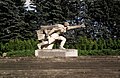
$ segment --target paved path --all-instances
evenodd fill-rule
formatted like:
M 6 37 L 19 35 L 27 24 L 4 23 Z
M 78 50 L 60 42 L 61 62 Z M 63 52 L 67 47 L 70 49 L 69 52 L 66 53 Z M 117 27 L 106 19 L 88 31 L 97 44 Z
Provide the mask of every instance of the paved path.
M 42 58 L 42 59 L 34 57 L 23 57 L 7 58 L 0 58 L 0 78 L 120 78 L 120 56 L 81 56 L 77 58 Z

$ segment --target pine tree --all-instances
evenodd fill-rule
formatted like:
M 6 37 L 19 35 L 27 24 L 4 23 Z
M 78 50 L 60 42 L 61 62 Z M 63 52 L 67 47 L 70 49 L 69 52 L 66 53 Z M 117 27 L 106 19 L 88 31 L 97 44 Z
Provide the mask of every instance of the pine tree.
M 41 13 L 41 18 L 43 26 L 45 24 L 51 24 L 60 23 L 64 21 L 65 19 L 63 16 L 63 14 L 61 6 L 61 0 L 40 0 L 42 1 L 37 0 L 38 4 L 37 2 L 38 8 L 38 9 Z
M 120 5 L 119 7 L 120 1 L 111 0 L 107 1 L 109 0 L 97 0 L 89 3 L 88 2 L 89 6 L 89 13 L 88 13 L 91 18 L 91 20 L 96 21 L 100 24 L 100 26 L 98 30 L 98 34 L 95 35 L 99 35 L 97 36 L 105 38 L 109 39 L 111 36 L 111 38 L 115 37 L 119 37 L 119 32 L 118 32 L 120 29 L 118 26 L 119 26 L 118 19 L 119 21 L 119 11 Z
M 11 38 L 14 38 L 16 35 L 16 37 L 20 37 L 20 36 L 17 30 L 15 29 L 19 29 L 19 24 L 21 23 L 18 23 L 22 21 L 20 21 L 19 12 L 19 11 L 15 4 L 12 0 L 3 0 L 5 1 L 0 1 L 0 41 L 7 41 Z
M 120 29 L 120 1 L 119 0 L 115 0 L 117 1 L 114 1 L 113 6 L 113 10 L 111 10 L 112 12 L 111 16 L 113 17 L 112 22 L 111 20 L 112 27 L 112 31 L 113 29 L 112 34 L 114 38 L 119 38 L 120 40 L 120 31 L 119 33 Z
M 35 32 L 36 29 L 38 28 L 39 24 L 38 22 L 40 22 L 39 17 L 38 19 L 39 15 L 39 14 L 31 12 L 26 12 L 23 7 L 23 2 L 20 0 L 14 0 L 8 1 L 10 0 L 3 0 L 5 1 L 1 1 L 0 6 L 1 6 L 0 9 L 0 41 L 3 42 L 7 42 L 11 39 L 23 39 L 21 40 L 26 39 L 34 38 L 36 37 Z
M 48 23 L 50 20 L 53 24 L 62 22 L 66 19 L 63 17 L 63 13 L 61 8 L 60 3 L 61 0 L 56 1 L 58 0 L 51 0 L 49 5 L 51 6 L 49 14 L 51 15 L 48 17 Z

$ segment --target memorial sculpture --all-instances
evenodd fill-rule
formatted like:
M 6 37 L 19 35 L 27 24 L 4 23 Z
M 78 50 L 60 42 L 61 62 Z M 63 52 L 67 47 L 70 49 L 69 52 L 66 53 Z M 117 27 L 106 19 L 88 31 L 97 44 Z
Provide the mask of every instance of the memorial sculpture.
M 84 27 L 86 26 L 83 24 L 75 26 L 69 26 L 69 23 L 67 22 L 65 22 L 64 25 L 60 24 L 56 24 L 51 26 L 41 26 L 41 29 L 36 31 L 37 32 L 38 40 L 42 41 L 40 42 L 42 43 L 37 44 L 38 48 L 41 49 L 53 49 L 54 43 L 56 40 L 61 40 L 60 46 L 59 49 L 66 49 L 64 47 L 65 41 L 66 43 L 66 38 L 65 37 L 60 35 L 62 33 L 64 33 L 68 30 L 79 28 Z
M 38 40 L 41 41 L 41 42 L 37 44 L 37 45 L 39 49 L 35 50 L 35 56 L 37 57 L 44 58 L 59 57 L 77 57 L 78 55 L 78 50 L 76 49 L 66 49 L 65 50 L 64 45 L 66 41 L 66 38 L 60 34 L 67 32 L 65 31 L 73 29 L 84 27 L 86 26 L 83 24 L 76 26 L 69 26 L 69 23 L 67 22 L 65 22 L 64 25 L 60 24 L 57 24 L 49 26 L 41 26 L 41 27 L 40 29 L 35 32 L 37 32 Z M 53 47 L 54 45 L 57 40 L 60 40 L 61 41 L 59 49 L 53 49 Z

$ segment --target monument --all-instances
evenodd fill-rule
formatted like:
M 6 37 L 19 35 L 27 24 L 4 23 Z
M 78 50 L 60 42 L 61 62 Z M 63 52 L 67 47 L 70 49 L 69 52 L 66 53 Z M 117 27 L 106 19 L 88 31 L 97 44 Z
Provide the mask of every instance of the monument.
M 77 57 L 78 55 L 78 53 L 76 49 L 65 49 L 64 47 L 65 41 L 66 43 L 66 38 L 60 34 L 63 33 L 64 33 L 68 30 L 79 28 L 84 27 L 86 26 L 83 24 L 76 26 L 69 26 L 69 23 L 67 22 L 65 22 L 63 26 L 62 24 L 57 24 L 49 26 L 41 26 L 41 29 L 36 31 L 37 32 L 38 40 L 42 41 L 40 42 L 42 43 L 37 44 L 38 48 L 38 50 L 35 50 L 35 56 L 43 58 L 44 56 L 44 58 L 51 57 Z M 53 47 L 55 43 L 56 40 L 60 40 L 61 42 L 60 41 L 60 45 L 59 49 L 53 49 Z

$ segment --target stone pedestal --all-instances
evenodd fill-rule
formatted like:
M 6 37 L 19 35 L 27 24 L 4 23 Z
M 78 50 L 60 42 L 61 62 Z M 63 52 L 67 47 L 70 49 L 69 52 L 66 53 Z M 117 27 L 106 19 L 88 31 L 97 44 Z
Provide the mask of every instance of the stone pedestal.
M 78 55 L 78 50 L 76 49 L 37 49 L 39 50 L 35 50 L 35 55 L 36 57 L 45 58 L 59 57 L 77 57 Z

